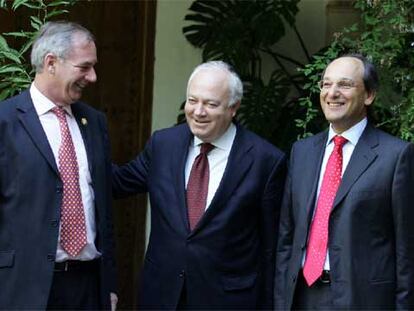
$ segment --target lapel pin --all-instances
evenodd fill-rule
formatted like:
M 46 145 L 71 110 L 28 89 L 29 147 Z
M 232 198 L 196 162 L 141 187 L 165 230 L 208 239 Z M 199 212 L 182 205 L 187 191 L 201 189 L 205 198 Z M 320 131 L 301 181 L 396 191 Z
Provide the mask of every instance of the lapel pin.
M 83 126 L 87 126 L 88 122 L 86 118 L 81 118 L 81 123 Z

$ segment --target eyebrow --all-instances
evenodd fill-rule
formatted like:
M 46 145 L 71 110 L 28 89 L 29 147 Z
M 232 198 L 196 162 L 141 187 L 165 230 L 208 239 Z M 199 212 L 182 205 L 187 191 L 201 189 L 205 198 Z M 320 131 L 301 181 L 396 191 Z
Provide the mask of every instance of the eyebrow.
M 345 77 L 341 78 L 335 81 L 349 81 L 353 82 L 356 81 L 350 78 L 346 78 Z M 333 80 L 328 77 L 325 78 L 324 76 L 322 79 L 322 81 L 327 80 L 328 80 L 332 81 Z
M 99 62 L 95 61 L 97 62 L 85 61 L 83 62 L 81 62 L 77 65 L 88 66 L 94 66 Z

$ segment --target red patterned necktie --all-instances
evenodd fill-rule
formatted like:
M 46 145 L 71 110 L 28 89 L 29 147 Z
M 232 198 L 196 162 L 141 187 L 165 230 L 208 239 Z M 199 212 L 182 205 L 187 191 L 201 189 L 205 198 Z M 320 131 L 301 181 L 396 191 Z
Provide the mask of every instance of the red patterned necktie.
M 56 115 L 59 121 L 61 136 L 61 143 L 58 154 L 59 162 L 59 170 L 63 185 L 63 194 L 61 210 L 61 222 L 60 243 L 62 247 L 70 256 L 75 257 L 83 248 L 87 244 L 85 217 L 79 183 L 79 171 L 77 159 L 74 146 L 67 122 L 65 110 L 59 107 L 51 109 Z
M 328 160 L 325 172 L 323 178 L 315 214 L 312 222 L 308 244 L 306 252 L 306 258 L 303 270 L 304 277 L 309 287 L 320 277 L 322 273 L 327 251 L 328 233 L 329 217 L 334 200 L 341 181 L 342 165 L 343 160 L 342 153 L 342 147 L 348 140 L 341 136 L 334 136 L 334 148 Z
M 202 143 L 200 150 L 200 154 L 196 157 L 191 170 L 187 187 L 187 198 L 188 214 L 190 225 L 190 229 L 193 230 L 196 225 L 203 214 L 205 210 L 208 191 L 209 179 L 209 165 L 207 155 L 214 147 L 214 146 L 208 143 Z

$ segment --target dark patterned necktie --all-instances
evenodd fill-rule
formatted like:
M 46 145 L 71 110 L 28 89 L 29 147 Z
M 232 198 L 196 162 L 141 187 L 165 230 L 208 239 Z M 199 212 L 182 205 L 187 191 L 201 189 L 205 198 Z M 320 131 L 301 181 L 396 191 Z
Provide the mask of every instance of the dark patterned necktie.
M 61 143 L 58 154 L 60 175 L 63 183 L 63 194 L 61 210 L 61 222 L 60 243 L 62 247 L 70 256 L 75 257 L 83 248 L 87 242 L 85 217 L 80 188 L 79 183 L 79 171 L 77 159 L 73 142 L 68 126 L 64 108 L 56 107 L 51 110 L 56 114 L 59 121 L 61 136 Z
M 190 229 L 193 230 L 197 224 L 204 212 L 206 207 L 206 203 L 208 191 L 209 179 L 209 164 L 207 154 L 215 147 L 208 143 L 202 143 L 200 150 L 200 154 L 196 157 L 191 170 L 187 187 L 187 200 L 188 214 L 190 226 Z

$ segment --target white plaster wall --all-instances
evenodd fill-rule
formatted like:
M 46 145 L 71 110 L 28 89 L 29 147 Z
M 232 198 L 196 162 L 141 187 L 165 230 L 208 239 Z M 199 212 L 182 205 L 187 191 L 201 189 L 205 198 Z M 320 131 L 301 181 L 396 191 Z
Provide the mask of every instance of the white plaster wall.
M 179 112 L 179 106 L 185 100 L 186 82 L 193 68 L 201 62 L 201 50 L 193 47 L 189 44 L 182 33 L 182 28 L 185 24 L 184 17 L 187 13 L 192 1 L 188 0 L 159 0 L 157 3 L 157 16 L 156 27 L 155 50 L 154 82 L 152 122 L 152 131 L 158 129 L 171 126 L 176 122 L 176 118 Z
M 326 35 L 326 5 L 329 0 L 301 0 L 298 5 L 299 11 L 296 17 L 296 27 L 301 35 L 310 54 L 312 54 L 316 52 L 325 45 Z M 304 62 L 307 60 L 303 53 L 296 35 L 288 25 L 286 28 L 286 36 L 280 40 L 276 46 L 279 48 L 282 53 L 296 58 Z
M 185 100 L 187 79 L 195 66 L 201 62 L 201 50 L 193 47 L 189 44 L 182 33 L 182 27 L 185 25 L 184 16 L 189 12 L 188 9 L 192 2 L 191 0 L 158 0 L 157 5 L 157 11 L 155 47 L 154 82 L 153 97 L 152 120 L 152 131 L 174 125 L 179 111 L 180 104 Z M 150 214 L 148 208 L 146 227 L 146 243 L 148 243 L 150 228 Z

